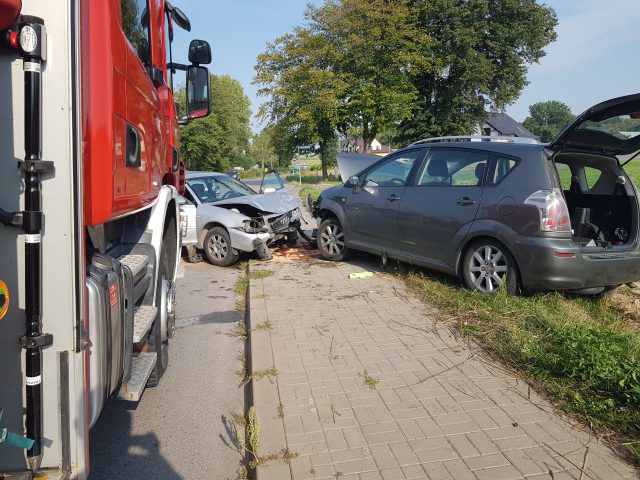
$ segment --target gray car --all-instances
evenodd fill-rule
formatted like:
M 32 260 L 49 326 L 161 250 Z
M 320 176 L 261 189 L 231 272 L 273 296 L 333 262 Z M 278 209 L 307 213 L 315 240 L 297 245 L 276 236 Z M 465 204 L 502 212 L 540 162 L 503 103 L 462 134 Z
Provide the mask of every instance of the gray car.
M 597 293 L 640 279 L 639 205 L 638 191 L 622 168 L 640 149 L 640 94 L 610 100 L 595 106 L 581 115 L 549 145 L 511 137 L 477 137 L 429 139 L 417 142 L 358 172 L 349 172 L 348 161 L 339 165 L 345 184 L 324 191 L 312 208 L 318 223 L 318 246 L 324 257 L 331 260 L 343 260 L 355 249 L 428 267 L 461 277 L 469 288 L 493 293 L 505 282 L 508 293 L 524 290 L 567 290 L 582 293 Z
M 278 241 L 293 243 L 297 240 L 301 217 L 299 199 L 288 192 L 275 171 L 265 173 L 259 192 L 255 192 L 251 187 L 224 174 L 212 172 L 187 172 L 185 198 L 191 208 L 181 207 L 181 214 L 186 216 L 182 245 L 187 248 L 189 261 L 199 261 L 201 257 L 200 250 L 212 264 L 220 266 L 232 265 L 238 260 L 241 252 L 256 252 L 261 259 L 271 259 L 269 246 Z

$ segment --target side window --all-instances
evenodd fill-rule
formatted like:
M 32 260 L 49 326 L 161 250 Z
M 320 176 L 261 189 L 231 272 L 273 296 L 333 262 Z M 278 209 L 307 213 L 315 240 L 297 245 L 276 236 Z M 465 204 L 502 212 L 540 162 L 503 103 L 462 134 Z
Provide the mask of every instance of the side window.
M 587 188 L 592 189 L 599 179 L 602 174 L 601 170 L 591 167 L 584 166 L 585 179 L 587 184 Z
M 148 0 L 121 0 L 122 29 L 125 35 L 136 52 L 145 67 L 151 65 L 151 54 L 149 36 L 149 16 Z
M 562 190 L 569 191 L 571 187 L 572 173 L 568 165 L 564 164 L 565 163 L 556 162 L 556 168 L 561 185 Z
M 389 159 L 371 170 L 365 175 L 364 186 L 404 186 L 407 182 L 410 173 L 414 164 L 423 154 L 423 150 L 411 150 L 395 156 Z
M 495 167 L 488 184 L 495 185 L 500 183 L 509 173 L 517 164 L 516 159 L 498 156 L 495 159 Z
M 486 167 L 490 154 L 486 152 L 448 149 L 431 149 L 424 163 L 421 170 L 418 175 L 418 180 L 417 185 L 422 186 L 482 186 Z

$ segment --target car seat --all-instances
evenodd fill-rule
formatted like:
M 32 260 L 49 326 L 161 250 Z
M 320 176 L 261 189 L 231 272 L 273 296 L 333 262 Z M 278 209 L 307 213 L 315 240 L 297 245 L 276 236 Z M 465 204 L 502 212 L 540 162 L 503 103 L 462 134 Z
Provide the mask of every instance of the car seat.
M 426 172 L 429 177 L 427 182 L 421 182 L 421 185 L 451 185 L 446 180 L 449 176 L 448 166 L 445 160 L 435 158 L 430 160 L 427 166 Z
M 202 201 L 206 199 L 207 195 L 206 194 L 206 188 L 203 184 L 197 183 L 190 185 L 190 186 L 195 195 Z
M 476 185 L 480 186 L 481 184 L 482 186 L 485 169 L 486 163 L 478 163 L 475 168 L 475 172 L 474 173 L 477 180 L 477 184 Z

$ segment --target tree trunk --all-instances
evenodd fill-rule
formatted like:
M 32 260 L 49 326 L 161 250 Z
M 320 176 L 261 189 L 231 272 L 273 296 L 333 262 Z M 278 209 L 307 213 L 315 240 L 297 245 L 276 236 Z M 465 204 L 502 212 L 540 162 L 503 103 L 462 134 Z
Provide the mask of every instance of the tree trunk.
M 319 143 L 320 147 L 321 166 L 322 168 L 322 180 L 324 181 L 328 180 L 327 165 L 326 151 L 325 150 L 327 144 L 326 142 L 321 140 Z

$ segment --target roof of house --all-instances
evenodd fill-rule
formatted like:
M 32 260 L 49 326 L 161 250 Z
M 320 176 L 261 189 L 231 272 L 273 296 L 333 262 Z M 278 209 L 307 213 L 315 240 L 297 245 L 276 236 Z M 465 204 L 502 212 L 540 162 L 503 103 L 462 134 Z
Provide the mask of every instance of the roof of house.
M 525 128 L 523 125 L 516 121 L 508 115 L 504 113 L 494 113 L 487 116 L 486 123 L 503 135 L 513 135 L 519 137 L 537 139 L 537 136 Z

